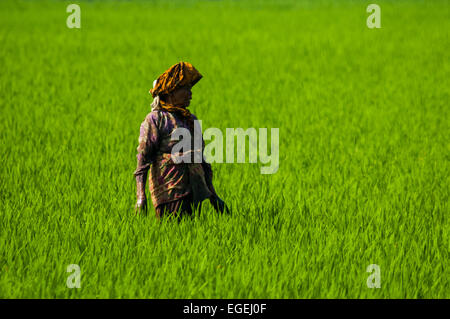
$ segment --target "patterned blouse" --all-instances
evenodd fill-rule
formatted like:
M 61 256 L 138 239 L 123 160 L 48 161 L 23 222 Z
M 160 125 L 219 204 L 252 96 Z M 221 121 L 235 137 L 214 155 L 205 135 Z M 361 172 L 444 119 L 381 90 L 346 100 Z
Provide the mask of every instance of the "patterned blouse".
M 189 127 L 188 123 L 175 114 L 169 112 L 161 109 L 153 109 L 146 117 L 140 127 L 140 132 L 137 159 L 137 167 L 134 173 L 136 180 L 145 183 L 149 171 L 149 187 L 153 204 L 155 208 L 159 205 L 180 199 L 192 193 L 193 202 L 199 202 L 212 196 L 215 192 L 212 182 L 212 172 L 211 165 L 202 160 L 202 163 L 179 163 L 173 158 L 172 151 L 173 146 L 179 142 L 171 139 L 172 133 L 178 128 L 185 128 L 190 130 L 192 138 L 191 145 L 192 150 L 183 150 L 185 156 L 187 152 L 195 153 L 194 144 L 194 132 Z M 204 142 L 202 137 L 202 149 L 197 151 L 203 154 L 204 146 Z M 193 114 L 194 120 L 198 120 Z M 184 156 L 180 152 L 178 155 Z

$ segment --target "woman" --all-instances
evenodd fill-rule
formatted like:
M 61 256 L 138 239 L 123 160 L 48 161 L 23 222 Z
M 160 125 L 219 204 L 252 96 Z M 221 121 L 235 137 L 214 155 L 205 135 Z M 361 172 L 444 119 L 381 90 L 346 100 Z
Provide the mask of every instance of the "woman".
M 228 210 L 225 204 L 217 195 L 213 186 L 211 165 L 203 160 L 203 153 L 204 143 L 202 138 L 202 150 L 194 150 L 195 143 L 191 143 L 192 150 L 183 150 L 185 157 L 200 151 L 202 163 L 188 162 L 179 163 L 173 158 L 172 149 L 179 141 L 172 139 L 172 133 L 179 128 L 187 128 L 194 138 L 194 128 L 196 117 L 187 108 L 192 97 L 191 89 L 203 76 L 188 62 L 179 62 L 171 67 L 154 81 L 153 87 L 150 91 L 153 97 L 152 110 L 146 117 L 140 128 L 140 132 L 137 159 L 137 167 L 134 173 L 137 186 L 137 202 L 135 208 L 137 214 L 147 213 L 147 201 L 145 191 L 146 180 L 149 172 L 149 186 L 152 200 L 158 219 L 166 214 L 192 215 L 194 209 L 201 210 L 201 202 L 205 199 L 209 199 L 214 208 L 220 212 Z

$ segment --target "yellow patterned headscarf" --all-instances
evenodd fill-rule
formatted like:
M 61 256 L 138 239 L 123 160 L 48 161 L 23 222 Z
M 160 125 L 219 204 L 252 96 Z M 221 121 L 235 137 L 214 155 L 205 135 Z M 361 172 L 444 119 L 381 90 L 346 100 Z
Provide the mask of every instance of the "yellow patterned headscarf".
M 197 71 L 193 65 L 187 62 L 180 62 L 170 67 L 167 71 L 166 71 L 158 77 L 154 86 L 150 91 L 150 92 L 154 98 L 157 96 L 169 94 L 176 89 L 183 86 L 187 85 L 194 86 L 203 76 Z

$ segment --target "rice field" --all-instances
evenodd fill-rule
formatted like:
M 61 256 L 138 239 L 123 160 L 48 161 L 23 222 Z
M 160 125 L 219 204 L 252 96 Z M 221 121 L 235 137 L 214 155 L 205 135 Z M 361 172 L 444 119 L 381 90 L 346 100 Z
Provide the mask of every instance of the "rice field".
M 81 10 L 81 29 L 66 27 L 68 1 L 8 1 L 0 1 L 0 151 L 0 298 L 449 298 L 449 179 L 450 7 L 448 1 L 376 1 L 381 9 L 381 28 L 367 28 L 367 1 L 115 1 L 77 1 Z M 217 215 L 209 203 L 205 201 L 200 215 L 177 222 L 169 219 L 156 220 L 151 203 L 149 216 L 135 216 L 136 185 L 134 175 L 140 123 L 150 111 L 152 82 L 163 72 L 178 61 L 190 61 L 204 76 L 194 88 L 190 109 L 202 121 L 203 129 L 210 128 L 279 128 L 279 170 L 273 174 L 261 174 L 262 163 L 212 163 L 215 189 L 233 210 L 231 215 Z M 381 288 L 368 288 L 368 265 L 379 265 Z M 68 265 L 80 266 L 80 288 L 68 288 Z

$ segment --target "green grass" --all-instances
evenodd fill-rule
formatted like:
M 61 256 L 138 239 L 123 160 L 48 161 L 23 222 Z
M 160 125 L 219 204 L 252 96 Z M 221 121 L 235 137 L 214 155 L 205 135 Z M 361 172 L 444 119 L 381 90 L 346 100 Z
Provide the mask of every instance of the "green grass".
M 81 30 L 66 28 L 66 7 L 70 2 L 0 1 L 0 145 L 2 164 L 0 168 L 0 298 L 446 298 L 450 298 L 449 271 L 449 99 L 450 17 L 448 1 L 410 1 L 377 1 L 381 8 L 381 29 L 367 29 L 367 1 L 239 2 L 201 1 L 181 3 L 81 2 Z M 203 122 L 203 128 L 280 128 L 280 168 L 275 175 L 260 175 L 260 164 L 213 164 L 215 188 L 234 209 L 233 216 L 218 216 L 206 201 L 201 216 L 176 222 L 155 220 L 153 209 L 148 218 L 134 216 L 136 151 L 140 124 L 150 109 L 149 90 L 154 79 L 171 65 L 181 60 L 191 62 L 205 77 L 194 87 L 191 109 Z M 366 285 L 368 264 L 378 264 L 381 269 L 381 289 L 369 289 Z M 81 265 L 81 289 L 67 289 L 68 264 Z

